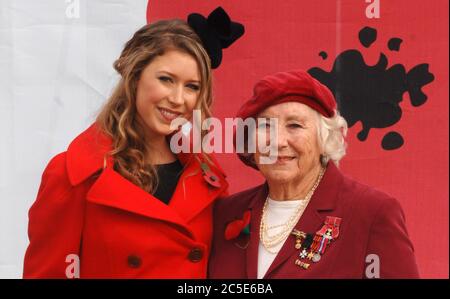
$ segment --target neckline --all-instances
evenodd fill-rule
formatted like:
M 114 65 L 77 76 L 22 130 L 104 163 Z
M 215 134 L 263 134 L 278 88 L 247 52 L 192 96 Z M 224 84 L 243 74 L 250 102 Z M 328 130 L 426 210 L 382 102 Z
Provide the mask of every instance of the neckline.
M 292 200 L 285 200 L 281 201 L 279 200 L 275 200 L 269 197 L 267 197 L 268 203 L 268 205 L 276 207 L 296 207 L 299 205 L 300 205 L 306 201 L 302 199 Z
M 154 166 L 158 167 L 165 166 L 170 166 L 172 165 L 182 163 L 177 159 L 172 162 L 167 163 L 155 164 Z

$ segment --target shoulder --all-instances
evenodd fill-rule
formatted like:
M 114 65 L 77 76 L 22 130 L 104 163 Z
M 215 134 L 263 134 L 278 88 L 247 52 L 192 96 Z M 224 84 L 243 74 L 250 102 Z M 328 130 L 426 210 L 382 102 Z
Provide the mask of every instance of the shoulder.
M 259 195 L 266 187 L 265 183 L 239 192 L 222 198 L 218 200 L 215 207 L 216 215 L 225 217 L 226 218 L 235 214 L 238 215 L 249 209 L 253 202 L 259 198 L 258 194 Z
M 56 155 L 49 161 L 41 177 L 41 185 L 39 189 L 39 193 L 50 194 L 60 197 L 58 195 L 65 192 L 73 187 L 78 185 L 102 168 L 103 164 L 103 157 L 106 152 L 106 148 L 108 145 L 108 138 L 101 134 L 97 126 L 94 124 L 76 137 L 70 144 L 67 150 Z
M 342 187 L 339 200 L 343 201 L 342 204 L 346 205 L 352 210 L 352 214 L 365 220 L 372 224 L 376 221 L 378 221 L 382 218 L 386 220 L 393 218 L 404 218 L 404 214 L 400 202 L 392 196 L 376 188 L 360 182 L 346 176 L 344 176 L 344 180 L 342 182 Z
M 60 194 L 64 193 L 72 187 L 70 182 L 69 177 L 67 172 L 66 161 L 67 152 L 63 152 L 56 155 L 50 160 L 45 169 L 42 175 L 41 181 L 41 185 L 39 189 L 39 193 L 46 193 L 51 192 L 55 194 Z
M 94 123 L 87 129 L 76 137 L 70 144 L 67 150 L 66 159 L 67 170 L 70 182 L 73 186 L 78 185 L 96 172 L 104 167 L 105 163 L 110 163 L 111 159 L 108 155 L 112 148 L 112 139 L 102 131 L 98 125 Z
M 57 201 L 70 196 L 70 194 L 77 194 L 80 190 L 84 190 L 88 184 L 84 184 L 84 183 L 76 185 L 73 184 L 70 178 L 70 173 L 68 170 L 68 152 L 66 151 L 58 154 L 51 158 L 44 170 L 42 174 L 41 181 L 38 193 L 38 200 L 51 198 Z
M 67 179 L 66 157 L 67 153 L 66 151 L 58 154 L 57 154 L 51 158 L 44 170 L 43 177 L 43 178 L 49 176 L 54 175 L 63 176 L 65 175 Z
M 29 211 L 30 223 L 36 226 L 36 219 L 42 219 L 44 217 L 50 217 L 49 215 L 57 211 L 58 213 L 63 212 L 59 210 L 67 207 L 67 203 L 73 200 L 68 200 L 74 194 L 75 190 L 70 182 L 67 171 L 66 160 L 67 152 L 63 152 L 53 157 L 47 165 L 44 171 L 43 171 L 39 188 L 36 199 L 31 206 Z
M 358 195 L 357 200 L 362 201 L 362 203 L 371 207 L 372 208 L 378 207 L 386 203 L 396 201 L 392 196 L 381 190 L 377 188 L 361 182 L 347 176 L 344 176 L 343 184 L 348 193 L 354 193 Z

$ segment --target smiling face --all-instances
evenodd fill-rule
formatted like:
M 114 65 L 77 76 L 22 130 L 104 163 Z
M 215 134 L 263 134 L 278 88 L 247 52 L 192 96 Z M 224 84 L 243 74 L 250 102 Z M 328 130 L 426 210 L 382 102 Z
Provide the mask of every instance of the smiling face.
M 320 158 L 321 150 L 317 131 L 319 118 L 318 113 L 306 105 L 296 102 L 286 102 L 269 107 L 259 114 L 257 118 L 274 118 L 278 119 L 277 131 L 278 137 L 277 143 L 278 155 L 275 163 L 269 164 L 263 164 L 259 163 L 260 159 L 263 154 L 259 152 L 257 147 L 255 155 L 255 160 L 260 171 L 265 178 L 269 181 L 280 183 L 286 183 L 298 181 L 319 168 L 320 168 Z M 265 136 L 265 140 L 269 140 L 269 125 L 263 125 L 258 126 L 256 135 L 257 139 Z
M 169 135 L 174 130 L 170 130 L 170 122 L 176 118 L 181 117 L 186 119 L 190 119 L 200 93 L 200 77 L 199 68 L 195 59 L 187 53 L 175 50 L 170 50 L 160 56 L 156 56 L 145 68 L 142 72 L 137 87 L 136 105 L 138 116 L 145 126 L 147 135 L 151 138 L 163 137 Z

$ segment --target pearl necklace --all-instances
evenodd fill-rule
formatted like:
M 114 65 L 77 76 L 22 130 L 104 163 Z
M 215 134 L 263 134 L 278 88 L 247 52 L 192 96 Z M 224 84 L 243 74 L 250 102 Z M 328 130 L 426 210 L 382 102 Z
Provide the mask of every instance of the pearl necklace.
M 309 202 L 320 182 L 324 174 L 325 170 L 324 168 L 321 168 L 317 179 L 315 183 L 304 199 L 303 199 L 289 219 L 284 223 L 272 226 L 266 226 L 267 218 L 266 220 L 267 215 L 266 211 L 268 204 L 268 196 L 267 198 L 263 207 L 263 208 L 260 226 L 260 240 L 263 245 L 267 251 L 274 254 L 279 253 L 270 249 L 279 244 L 285 240 L 289 235 L 295 225 L 301 217 Z M 273 235 L 269 235 L 269 231 L 280 227 L 284 228 L 280 232 Z

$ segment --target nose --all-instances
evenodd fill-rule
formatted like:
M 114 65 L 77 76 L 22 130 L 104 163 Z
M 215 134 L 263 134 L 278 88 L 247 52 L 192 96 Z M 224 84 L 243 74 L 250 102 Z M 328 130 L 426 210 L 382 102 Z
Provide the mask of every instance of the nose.
M 184 102 L 184 90 L 183 86 L 175 86 L 170 96 L 169 97 L 169 102 L 175 106 L 178 106 L 183 104 Z
M 277 135 L 277 141 L 278 149 L 282 149 L 288 147 L 288 135 L 285 129 L 283 129 L 280 125 L 276 133 Z

